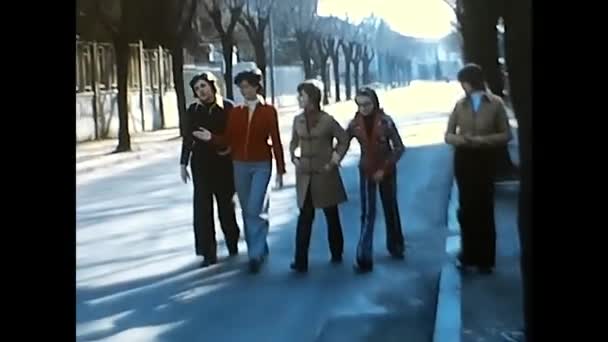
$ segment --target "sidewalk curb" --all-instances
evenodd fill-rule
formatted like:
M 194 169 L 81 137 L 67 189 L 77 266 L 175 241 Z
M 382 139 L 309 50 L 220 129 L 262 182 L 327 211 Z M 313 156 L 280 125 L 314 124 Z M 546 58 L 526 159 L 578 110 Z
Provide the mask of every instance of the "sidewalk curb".
M 443 266 L 440 272 L 433 336 L 433 342 L 461 342 L 462 323 L 461 308 L 461 288 L 462 284 L 460 272 L 452 261 L 453 254 L 459 250 L 460 246 L 460 240 L 459 229 L 456 212 L 458 207 L 458 190 L 454 181 L 450 194 L 450 198 L 448 208 L 448 235 L 446 238 L 446 253 L 450 258 Z

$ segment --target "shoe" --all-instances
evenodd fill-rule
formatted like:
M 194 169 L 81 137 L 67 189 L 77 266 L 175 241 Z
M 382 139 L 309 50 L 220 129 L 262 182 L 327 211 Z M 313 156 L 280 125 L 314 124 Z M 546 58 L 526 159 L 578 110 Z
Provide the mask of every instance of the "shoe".
M 332 256 L 331 259 L 331 263 L 334 264 L 338 264 L 342 263 L 343 259 L 341 255 L 337 256 Z
M 229 249 L 229 257 L 233 257 L 238 255 L 239 251 L 238 252 L 238 248 L 232 248 L 234 249 Z
M 249 262 L 249 268 L 250 272 L 255 274 L 259 272 L 261 267 L 261 261 L 257 259 L 251 259 Z
M 395 251 L 389 252 L 392 258 L 400 260 L 403 260 L 405 258 L 404 251 L 402 250 L 398 250 L 400 251 Z
M 297 264 L 296 262 L 292 262 L 290 265 L 290 268 L 295 271 L 299 273 L 305 273 L 308 271 L 308 267 L 301 264 Z
M 367 273 L 372 271 L 373 269 L 373 263 L 370 261 L 357 260 L 353 266 L 356 273 Z
M 493 268 L 491 267 L 478 267 L 478 270 L 480 274 L 483 274 L 488 275 L 493 273 Z
M 203 268 L 213 265 L 217 263 L 217 259 L 213 259 L 207 258 L 203 260 L 200 267 Z

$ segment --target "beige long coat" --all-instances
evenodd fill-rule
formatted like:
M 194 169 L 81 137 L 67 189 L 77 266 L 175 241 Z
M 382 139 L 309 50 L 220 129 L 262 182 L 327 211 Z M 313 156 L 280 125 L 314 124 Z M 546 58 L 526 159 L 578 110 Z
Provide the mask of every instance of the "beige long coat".
M 337 164 L 342 160 L 347 151 L 349 144 L 347 133 L 332 116 L 320 111 L 318 121 L 312 128 L 303 112 L 294 118 L 290 148 L 291 161 L 296 165 L 296 189 L 299 208 L 303 207 L 307 191 L 310 187 L 312 201 L 314 208 L 324 208 L 336 205 L 346 201 L 347 197 Z M 295 150 L 300 147 L 300 154 L 296 157 Z M 337 142 L 334 147 L 334 137 Z

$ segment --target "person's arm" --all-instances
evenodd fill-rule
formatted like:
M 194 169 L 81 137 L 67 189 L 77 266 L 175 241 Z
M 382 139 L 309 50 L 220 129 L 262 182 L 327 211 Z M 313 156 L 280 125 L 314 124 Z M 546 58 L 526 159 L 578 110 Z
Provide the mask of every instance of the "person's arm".
M 188 166 L 189 161 L 191 153 L 192 146 L 194 141 L 192 134 L 191 111 L 190 107 L 186 112 L 184 117 L 183 128 L 184 132 L 183 133 L 181 150 L 180 161 L 180 165 L 184 167 Z
M 337 144 L 334 149 L 334 153 L 332 155 L 332 162 L 338 166 L 341 162 L 348 150 L 351 137 L 333 117 L 331 117 L 332 123 L 332 132 L 337 141 Z
M 276 164 L 278 174 L 281 175 L 286 172 L 284 159 L 283 148 L 281 141 L 279 127 L 278 118 L 278 114 L 276 110 L 273 106 L 270 106 L 272 114 L 271 117 L 270 135 L 272 143 L 272 148 Z
M 384 171 L 388 172 L 393 169 L 402 156 L 405 151 L 405 147 L 403 143 L 402 139 L 396 126 L 393 120 L 389 117 L 387 117 L 388 129 L 389 127 L 388 135 L 388 139 L 392 147 L 392 152 L 387 160 L 384 165 Z
M 230 148 L 230 140 L 233 133 L 234 120 L 233 119 L 234 113 L 236 109 L 232 107 L 228 108 L 225 108 L 225 121 L 223 129 L 221 133 L 211 133 L 210 142 L 215 145 L 219 151 L 225 151 Z
M 504 104 L 501 103 L 498 110 L 496 121 L 496 133 L 487 135 L 479 136 L 479 144 L 486 146 L 497 146 L 506 145 L 510 141 L 512 137 L 507 115 Z
M 456 105 L 449 118 L 447 127 L 445 135 L 445 143 L 458 147 L 466 144 L 466 141 L 463 135 L 456 134 L 456 130 L 458 125 L 458 111 L 457 109 L 458 105 Z
M 291 137 L 291 140 L 289 145 L 289 149 L 291 161 L 295 164 L 296 162 L 297 157 L 295 155 L 295 151 L 298 147 L 300 142 L 299 136 L 297 132 L 296 127 L 297 116 L 295 116 L 293 121 Z
M 233 107 L 232 103 L 224 100 L 222 106 L 223 106 L 221 115 L 219 119 L 218 126 L 217 134 L 220 136 L 225 135 L 228 125 L 228 118 L 229 114 Z M 220 155 L 225 156 L 230 154 L 231 150 L 230 146 L 225 146 L 225 144 L 216 144 L 217 152 Z

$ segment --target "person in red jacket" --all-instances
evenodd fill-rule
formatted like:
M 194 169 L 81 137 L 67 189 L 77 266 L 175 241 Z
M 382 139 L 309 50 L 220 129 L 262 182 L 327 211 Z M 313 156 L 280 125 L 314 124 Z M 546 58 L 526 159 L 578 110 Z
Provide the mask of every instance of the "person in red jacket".
M 359 165 L 360 174 L 361 218 L 361 232 L 356 255 L 355 269 L 360 272 L 370 272 L 373 267 L 372 253 L 374 224 L 376 215 L 376 189 L 379 189 L 385 216 L 387 233 L 387 248 L 392 257 L 403 260 L 405 248 L 397 200 L 397 185 L 396 164 L 406 150 L 395 124 L 390 116 L 386 114 L 380 106 L 378 96 L 373 89 L 365 87 L 358 90 L 355 100 L 358 110 L 354 118 L 348 125 L 347 132 L 350 138 L 356 138 L 361 146 L 361 155 Z
M 268 185 L 271 177 L 273 153 L 276 164 L 276 187 L 281 189 L 283 182 L 282 177 L 285 172 L 285 165 L 283 153 L 283 148 L 280 137 L 277 111 L 272 105 L 266 104 L 263 98 L 260 94 L 262 89 L 261 83 L 262 79 L 261 72 L 245 71 L 238 74 L 235 78 L 235 84 L 238 85 L 246 103 L 235 107 L 229 113 L 226 129 L 222 135 L 213 133 L 203 128 L 197 133 L 203 140 L 211 142 L 220 146 L 226 146 L 230 148 L 234 166 L 234 178 L 237 195 L 241 206 L 246 240 L 248 248 L 250 270 L 255 274 L 259 271 L 269 252 L 267 237 L 269 227 L 268 214 L 269 201 L 268 196 Z M 267 143 L 270 137 L 272 145 Z

